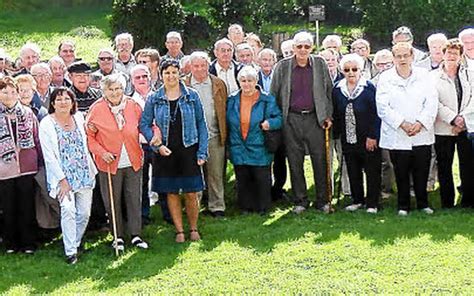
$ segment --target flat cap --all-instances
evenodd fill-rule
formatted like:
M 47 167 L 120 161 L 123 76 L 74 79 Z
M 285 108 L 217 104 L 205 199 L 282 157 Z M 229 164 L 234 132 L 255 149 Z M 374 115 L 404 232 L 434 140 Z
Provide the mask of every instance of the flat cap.
M 89 64 L 85 62 L 81 61 L 79 61 L 72 63 L 68 68 L 68 72 L 71 73 L 91 73 L 92 71 L 92 70 Z

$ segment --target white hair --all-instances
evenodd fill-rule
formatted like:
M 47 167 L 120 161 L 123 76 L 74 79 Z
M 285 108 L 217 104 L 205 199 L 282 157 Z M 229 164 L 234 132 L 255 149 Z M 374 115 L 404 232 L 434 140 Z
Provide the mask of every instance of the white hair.
M 256 69 L 254 67 L 250 66 L 244 66 L 239 72 L 237 76 L 237 78 L 239 81 L 242 77 L 247 78 L 251 78 L 257 80 L 258 80 L 258 73 Z
M 138 65 L 134 65 L 131 69 L 130 72 L 130 76 L 133 77 L 135 73 L 136 72 L 140 70 L 144 70 L 149 76 L 150 74 L 149 68 L 146 65 L 142 64 L 136 64 Z
M 64 60 L 59 56 L 53 56 L 48 62 L 48 63 L 51 68 L 52 63 L 58 63 L 62 65 L 64 67 L 66 67 Z
M 39 46 L 35 43 L 28 42 L 22 46 L 20 50 L 20 57 L 24 55 L 27 50 L 30 50 L 34 52 L 38 55 L 38 58 L 41 54 L 41 50 Z
M 223 38 L 218 40 L 217 40 L 214 45 L 214 49 L 216 49 L 220 46 L 224 44 L 225 44 L 229 45 L 232 49 L 233 52 L 233 48 L 234 46 L 232 42 L 233 41 L 231 41 L 227 38 Z
M 43 62 L 39 62 L 41 63 L 34 64 L 31 68 L 30 72 L 32 73 L 36 71 L 36 70 L 43 69 L 47 71 L 48 73 L 48 74 L 52 75 L 51 69 L 50 68 L 48 64 Z
M 245 50 L 249 50 L 253 53 L 251 54 L 254 55 L 254 51 L 252 47 L 251 48 L 250 44 L 246 43 L 241 43 L 236 46 L 236 52 L 237 54 L 242 51 Z
M 122 87 L 123 91 L 126 87 L 126 79 L 122 73 L 115 73 L 103 77 L 100 83 L 100 84 L 102 91 L 104 91 L 111 85 L 115 83 L 119 83 Z
M 189 57 L 189 59 L 191 63 L 195 60 L 199 59 L 203 59 L 204 60 L 209 64 L 211 63 L 209 56 L 206 52 L 202 51 L 193 51 Z
M 180 69 L 181 68 L 185 67 L 189 62 L 190 64 L 190 56 L 188 55 L 183 56 L 179 61 L 180 65 Z
M 118 34 L 115 38 L 115 44 L 117 45 L 120 40 L 127 40 L 133 47 L 134 42 L 133 37 L 130 33 L 120 33 L 122 34 Z
M 239 24 L 231 24 L 228 28 L 228 32 L 229 34 L 232 30 L 236 29 L 240 31 L 241 32 L 243 32 L 243 27 Z
M 315 45 L 314 44 L 313 38 L 312 34 L 306 31 L 302 31 L 302 32 L 297 33 L 293 38 L 294 45 L 305 44 Z
M 463 30 L 459 33 L 458 37 L 461 41 L 462 43 L 462 39 L 467 36 L 472 35 L 474 36 L 474 28 L 467 28 Z
M 337 46 L 338 47 L 342 46 L 342 40 L 340 36 L 338 35 L 328 35 L 323 39 L 322 43 L 322 47 L 325 48 L 326 48 L 327 43 L 331 42 L 335 42 Z
M 392 32 L 392 40 L 396 38 L 397 36 L 401 35 L 405 35 L 409 37 L 409 41 L 413 40 L 413 35 L 411 31 L 408 27 L 404 26 L 402 26 L 396 29 L 396 30 Z
M 359 38 L 361 39 L 357 39 L 351 43 L 351 48 L 357 44 L 361 43 L 368 49 L 370 48 L 370 44 L 367 40 L 363 39 Z
M 357 54 L 353 53 L 350 54 L 344 55 L 339 63 L 339 64 L 340 69 L 343 69 L 345 64 L 351 62 L 352 62 L 356 63 L 359 69 L 363 69 L 364 67 L 364 59 Z
M 377 63 L 377 61 L 383 57 L 390 57 L 393 61 L 393 54 L 390 50 L 386 49 L 382 49 L 382 50 L 377 51 L 374 56 L 373 62 L 376 63 Z
M 103 48 L 99 50 L 98 56 L 100 56 L 101 53 L 108 53 L 114 57 L 115 59 L 115 54 L 114 50 L 113 50 L 110 48 Z
M 179 42 L 182 42 L 182 38 L 180 33 L 176 31 L 171 31 L 167 33 L 166 38 L 167 42 L 170 39 L 174 38 L 179 40 Z
M 258 54 L 258 59 L 259 59 L 263 56 L 261 55 L 267 54 L 271 55 L 272 59 L 275 61 L 277 61 L 277 55 L 275 51 L 269 48 L 265 48 L 261 50 Z
M 429 47 L 430 45 L 430 44 L 436 41 L 441 41 L 445 43 L 447 43 L 448 40 L 445 34 L 441 33 L 434 33 L 436 34 L 431 34 L 427 39 L 427 43 Z

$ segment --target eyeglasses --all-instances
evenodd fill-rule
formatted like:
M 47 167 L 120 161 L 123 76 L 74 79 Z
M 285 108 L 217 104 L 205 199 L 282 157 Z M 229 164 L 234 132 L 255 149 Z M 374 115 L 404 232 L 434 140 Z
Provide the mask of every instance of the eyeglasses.
M 137 61 L 139 64 L 145 64 L 149 63 L 145 60 L 141 60 Z
M 312 46 L 305 44 L 306 45 L 298 44 L 300 45 L 296 45 L 297 50 L 298 49 L 303 49 L 301 48 L 307 49 L 311 49 L 312 47 Z
M 363 46 L 359 47 L 353 47 L 352 50 L 357 51 L 355 50 L 363 51 L 367 50 L 367 47 Z
M 413 55 L 411 54 L 404 54 L 402 55 L 394 55 L 394 58 L 398 59 L 402 59 L 403 57 L 403 59 L 407 59 L 411 57 Z
M 103 61 L 112 61 L 113 59 L 113 57 L 98 57 L 98 60 Z
M 232 49 L 230 48 L 220 48 L 219 51 L 223 53 L 232 52 Z
M 359 69 L 357 68 L 345 68 L 342 70 L 346 73 L 349 73 L 350 71 L 354 72 L 358 72 Z
M 32 76 L 35 78 L 43 79 L 46 78 L 47 78 L 51 75 L 49 74 L 33 74 Z
M 132 78 L 136 80 L 144 79 L 148 79 L 149 76 L 146 74 L 143 75 L 135 76 Z
M 61 50 L 61 52 L 68 53 L 74 53 L 75 51 L 76 50 L 68 49 L 70 50 L 66 49 L 62 49 L 64 50 Z

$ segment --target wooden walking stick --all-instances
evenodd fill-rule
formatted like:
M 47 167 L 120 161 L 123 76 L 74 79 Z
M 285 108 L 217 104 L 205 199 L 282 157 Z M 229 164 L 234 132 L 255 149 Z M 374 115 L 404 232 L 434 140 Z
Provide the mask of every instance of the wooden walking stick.
M 110 165 L 108 165 L 108 181 L 109 195 L 111 210 L 111 215 L 114 240 L 114 245 L 115 253 L 118 258 L 119 254 L 119 253 L 117 241 L 117 232 L 115 212 L 114 200 L 113 196 L 112 177 L 111 179 Z
M 326 163 L 326 174 L 327 190 L 326 190 L 328 206 L 328 212 L 331 213 L 335 211 L 332 207 L 332 192 L 331 169 L 332 167 L 330 155 L 330 138 L 329 129 L 331 128 L 325 128 L 325 141 Z

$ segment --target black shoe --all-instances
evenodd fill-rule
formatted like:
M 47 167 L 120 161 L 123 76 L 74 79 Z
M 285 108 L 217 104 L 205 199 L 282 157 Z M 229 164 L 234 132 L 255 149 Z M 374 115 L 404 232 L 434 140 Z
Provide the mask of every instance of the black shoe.
M 149 217 L 142 216 L 142 224 L 143 226 L 150 225 L 151 223 L 151 218 Z
M 71 265 L 73 265 L 77 263 L 78 261 L 78 259 L 77 254 L 74 254 L 66 257 L 66 262 Z
M 225 215 L 224 211 L 213 211 L 215 212 L 211 212 L 211 215 L 216 218 L 221 218 L 225 217 Z

